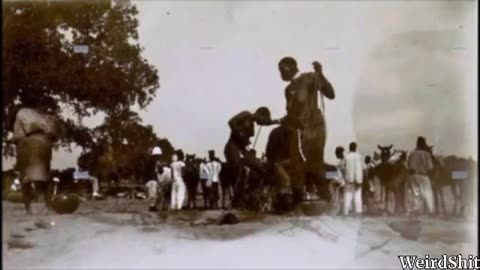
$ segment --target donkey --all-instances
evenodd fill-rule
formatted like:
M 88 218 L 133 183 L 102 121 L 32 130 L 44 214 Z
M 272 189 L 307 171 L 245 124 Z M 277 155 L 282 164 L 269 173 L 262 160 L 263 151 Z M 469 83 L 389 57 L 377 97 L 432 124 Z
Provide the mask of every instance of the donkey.
M 440 168 L 437 170 L 441 170 L 441 174 L 437 173 L 436 177 L 432 179 L 432 186 L 434 189 L 435 198 L 437 201 L 437 193 L 439 198 L 438 199 L 440 203 L 443 208 L 443 212 L 446 213 L 444 204 L 444 200 L 443 187 L 449 186 L 451 191 L 454 198 L 454 204 L 452 210 L 450 214 L 454 216 L 461 214 L 464 212 L 466 204 L 462 202 L 462 198 L 468 195 L 461 192 L 468 190 L 469 185 L 469 181 L 472 175 L 471 171 L 465 159 L 463 159 L 453 156 L 448 156 L 443 160 L 443 164 L 438 165 Z M 463 171 L 467 172 L 467 179 L 461 180 L 453 179 L 452 174 L 455 171 Z M 465 197 L 463 202 L 466 202 Z M 444 165 L 441 168 L 440 165 Z
M 377 146 L 380 151 L 381 163 L 373 169 L 373 174 L 379 178 L 382 186 L 383 192 L 385 194 L 384 203 L 384 210 L 388 215 L 389 211 L 389 202 L 393 196 L 395 203 L 395 213 L 402 213 L 406 212 L 405 205 L 405 185 L 408 172 L 405 164 L 406 160 L 406 151 L 397 151 L 400 155 L 399 160 L 391 162 L 390 159 L 392 155 L 392 151 L 393 145 L 385 147 L 379 145 Z

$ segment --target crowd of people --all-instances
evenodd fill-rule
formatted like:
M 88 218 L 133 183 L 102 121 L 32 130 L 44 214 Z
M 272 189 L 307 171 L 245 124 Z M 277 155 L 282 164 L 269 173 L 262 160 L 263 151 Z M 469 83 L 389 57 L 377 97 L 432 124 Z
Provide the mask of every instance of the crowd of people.
M 181 210 L 185 205 L 187 194 L 187 187 L 185 179 L 186 164 L 185 161 L 185 155 L 182 150 L 176 150 L 170 161 L 163 155 L 160 147 L 154 147 L 152 151 L 152 158 L 149 166 L 147 167 L 145 176 L 147 193 L 151 211 L 156 211 L 159 207 L 163 209 L 177 210 Z M 209 160 L 202 159 L 198 167 L 198 174 L 203 195 L 204 195 L 206 205 L 210 208 L 218 208 L 220 175 L 222 166 L 220 161 L 215 155 L 215 153 L 212 149 L 209 153 Z M 197 198 L 189 198 L 194 200 Z
M 390 187 L 386 179 L 398 178 L 397 172 L 404 172 L 408 179 L 397 186 L 401 190 L 406 189 L 412 193 L 415 201 L 425 202 L 429 214 L 434 212 L 431 177 L 434 163 L 424 138 L 419 137 L 416 148 L 405 158 L 406 153 L 386 157 L 382 154 L 381 160 L 358 154 L 356 142 L 351 143 L 346 154 L 344 148 L 338 146 L 335 152 L 338 159 L 337 174 L 333 181 L 328 182 L 325 173 L 324 149 L 326 142 L 325 98 L 332 100 L 336 97 L 334 88 L 324 75 L 322 65 L 316 60 L 313 64 L 314 72 L 300 73 L 295 58 L 285 57 L 278 62 L 278 67 L 282 80 L 288 83 L 284 92 L 286 100 L 286 116 L 273 120 L 267 107 L 261 107 L 254 112 L 244 111 L 232 117 L 228 124 L 230 135 L 224 149 L 226 163 L 221 163 L 213 151 L 209 151 L 209 160 L 202 159 L 196 168 L 206 207 L 211 208 L 218 208 L 219 188 L 225 193 L 238 184 L 239 179 L 256 175 L 257 179 L 265 180 L 265 185 L 275 187 L 275 207 L 282 209 L 298 204 L 315 191 L 319 197 L 332 203 L 333 208 L 342 208 L 341 212 L 344 216 L 350 214 L 353 206 L 356 216 L 372 209 L 371 197 L 378 197 L 378 187 Z M 17 157 L 17 167 L 27 213 L 31 213 L 32 186 L 43 193 L 48 209 L 51 195 L 47 187 L 50 180 L 50 166 L 54 142 L 60 139 L 62 131 L 54 117 L 34 99 L 25 99 L 22 109 L 17 113 L 12 140 L 16 145 Z M 186 172 L 191 169 L 182 150 L 177 150 L 172 158 L 165 156 L 159 147 L 153 147 L 151 161 L 145 170 L 144 180 L 150 203 L 150 209 L 155 210 L 159 207 L 163 209 L 179 210 L 184 207 L 186 198 L 195 205 L 195 192 L 197 185 L 186 184 Z M 255 133 L 255 125 L 277 125 L 269 135 L 264 159 L 259 159 L 252 153 L 251 140 Z M 77 171 L 75 181 L 87 180 L 92 184 L 94 197 L 99 197 L 99 180 L 95 177 Z M 396 207 L 404 202 L 403 196 L 396 196 Z M 238 192 L 235 188 L 232 200 L 238 202 Z M 248 176 L 244 174 L 245 169 L 254 172 Z M 226 176 L 223 183 L 220 175 L 223 171 Z M 396 163 L 395 167 L 389 167 L 384 164 Z M 409 213 L 417 210 L 408 209 Z
M 389 213 L 388 204 L 388 192 L 395 192 L 395 213 L 411 216 L 426 215 L 432 216 L 439 213 L 440 199 L 435 196 L 434 186 L 444 187 L 437 181 L 456 181 L 460 186 L 468 187 L 473 176 L 470 165 L 462 165 L 456 169 L 465 174 L 456 180 L 452 177 L 452 171 L 446 168 L 442 161 L 434 157 L 425 137 L 419 136 L 414 149 L 410 151 L 396 151 L 392 155 L 388 154 L 385 158 L 379 154 L 373 159 L 368 154 L 364 157 L 357 152 L 357 144 L 353 142 L 349 144 L 347 155 L 343 146 L 338 146 L 335 150 L 335 154 L 338 160 L 336 167 L 336 174 L 331 179 L 332 204 L 336 214 L 350 215 L 353 211 L 353 215 L 358 216 L 365 213 L 371 214 L 380 210 L 384 213 Z M 393 191 L 386 189 L 389 183 L 398 183 Z M 470 203 L 462 199 L 462 208 Z M 383 209 L 379 209 L 379 202 L 385 202 Z M 445 174 L 439 175 L 438 170 L 445 169 Z M 453 196 L 457 196 L 455 190 L 452 190 Z M 468 197 L 467 191 L 463 196 Z M 445 179 L 437 179 L 441 176 Z M 457 192 L 463 192 L 464 188 Z

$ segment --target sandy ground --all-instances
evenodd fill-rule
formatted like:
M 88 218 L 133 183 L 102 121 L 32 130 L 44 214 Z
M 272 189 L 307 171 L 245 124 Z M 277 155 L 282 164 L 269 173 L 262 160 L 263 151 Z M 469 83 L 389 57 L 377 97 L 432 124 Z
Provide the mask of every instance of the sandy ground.
M 444 254 L 477 254 L 477 232 L 475 220 L 457 219 L 421 219 L 421 231 L 419 240 L 407 240 L 389 226 L 391 222 L 405 221 L 406 217 L 365 217 L 361 218 L 321 216 L 316 217 L 259 215 L 238 212 L 241 222 L 237 224 L 220 226 L 212 223 L 220 216 L 221 211 L 187 211 L 165 215 L 152 214 L 146 211 L 147 203 L 143 201 L 110 199 L 106 201 L 84 202 L 76 213 L 69 215 L 43 215 L 25 216 L 22 204 L 3 202 L 3 269 L 199 269 L 320 269 L 324 268 L 357 269 L 399 269 L 400 265 L 397 256 L 407 254 L 422 256 L 438 257 Z M 37 203 L 33 210 L 37 213 L 42 212 L 43 206 Z

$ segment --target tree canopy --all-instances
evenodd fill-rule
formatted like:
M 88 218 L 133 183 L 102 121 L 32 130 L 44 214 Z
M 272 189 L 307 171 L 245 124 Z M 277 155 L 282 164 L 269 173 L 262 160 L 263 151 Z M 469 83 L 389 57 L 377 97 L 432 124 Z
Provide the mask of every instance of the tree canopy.
M 125 177 L 132 176 L 138 178 L 143 174 L 145 166 L 151 154 L 153 146 L 159 146 L 164 154 L 167 158 L 173 155 L 174 149 L 170 142 L 166 139 L 158 138 L 151 125 L 142 125 L 141 120 L 137 113 L 127 110 L 117 112 L 106 118 L 104 123 L 93 130 L 94 140 L 84 148 L 84 151 L 79 158 L 79 166 L 87 169 L 96 175 L 107 177 L 112 173 Z
M 138 43 L 138 10 L 128 1 L 114 1 L 97 0 L 89 1 L 3 1 L 2 22 L 3 20 L 2 59 L 3 71 L 2 75 L 3 119 L 3 146 L 7 145 L 7 133 L 13 129 L 14 117 L 24 100 L 29 99 L 46 106 L 63 120 L 67 128 L 66 136 L 63 141 L 64 146 L 74 142 L 83 147 L 91 143 L 92 130 L 83 125 L 82 118 L 91 116 L 101 111 L 110 116 L 136 105 L 141 109 L 148 105 L 155 96 L 159 83 L 158 71 L 141 56 L 143 49 Z M 88 52 L 83 54 L 74 52 L 74 45 L 88 45 Z M 75 119 L 68 119 L 61 113 L 68 109 Z M 12 155 L 11 151 L 4 151 L 3 155 Z

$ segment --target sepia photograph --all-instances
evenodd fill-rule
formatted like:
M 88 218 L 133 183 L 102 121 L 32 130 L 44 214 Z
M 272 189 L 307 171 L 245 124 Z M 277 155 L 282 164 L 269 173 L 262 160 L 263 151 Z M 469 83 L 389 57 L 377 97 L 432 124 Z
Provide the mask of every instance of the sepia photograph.
M 480 269 L 478 240 L 478 0 L 319 0 L 315 1 L 95 0 L 2 0 L 2 269 L 233 269 Z

